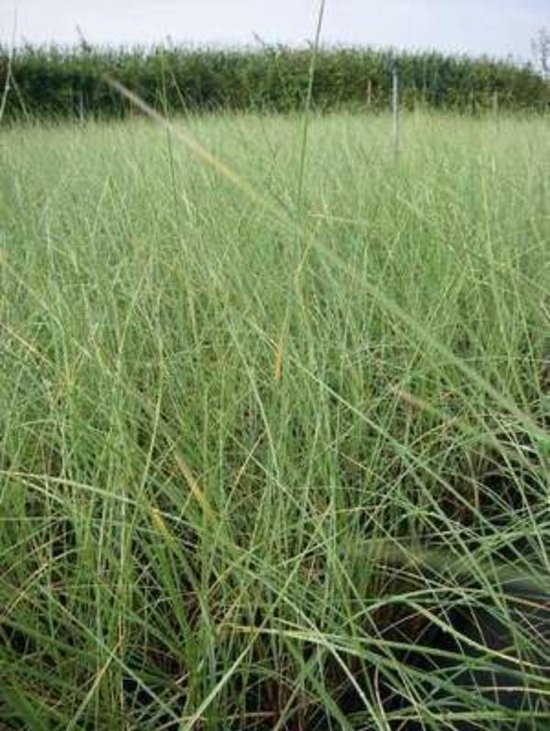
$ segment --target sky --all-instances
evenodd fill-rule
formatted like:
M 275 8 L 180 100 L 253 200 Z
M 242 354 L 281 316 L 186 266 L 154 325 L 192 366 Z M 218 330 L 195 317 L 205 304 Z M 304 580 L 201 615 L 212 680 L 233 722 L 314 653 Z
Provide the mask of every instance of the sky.
M 149 44 L 168 41 L 195 44 L 256 45 L 260 42 L 302 44 L 313 38 L 320 0 L 0 0 L 0 42 L 10 44 L 15 26 L 17 42 L 74 44 L 78 41 L 77 25 L 89 43 L 122 45 Z M 511 56 L 519 60 L 531 59 L 530 41 L 541 27 L 550 28 L 550 0 L 327 0 L 321 39 L 328 44 L 353 44 L 395 47 L 401 49 L 436 49 L 446 52 L 503 57 Z

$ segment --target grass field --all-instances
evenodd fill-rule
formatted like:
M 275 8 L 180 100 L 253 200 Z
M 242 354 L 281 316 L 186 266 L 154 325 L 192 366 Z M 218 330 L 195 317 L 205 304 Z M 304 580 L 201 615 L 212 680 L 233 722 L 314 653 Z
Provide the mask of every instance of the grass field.
M 404 119 L 402 152 L 392 153 L 389 118 L 339 115 L 313 118 L 305 137 L 302 118 L 242 116 L 205 117 L 176 122 L 170 130 L 145 119 L 77 127 L 16 127 L 0 132 L 0 729 L 133 729 L 418 730 L 550 728 L 550 491 L 550 140 L 548 120 L 410 115 Z M 189 149 L 188 135 L 204 144 L 211 156 Z

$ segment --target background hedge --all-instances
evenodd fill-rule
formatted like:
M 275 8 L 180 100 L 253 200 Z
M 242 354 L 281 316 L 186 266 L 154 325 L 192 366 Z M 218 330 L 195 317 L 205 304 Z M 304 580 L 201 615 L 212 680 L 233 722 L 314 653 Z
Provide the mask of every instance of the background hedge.
M 5 118 L 112 117 L 125 115 L 129 110 L 128 102 L 106 84 L 103 77 L 110 74 L 142 96 L 147 102 L 166 112 L 224 109 L 286 112 L 300 108 L 305 98 L 311 54 L 308 48 L 296 49 L 280 46 L 259 49 L 223 49 L 176 47 L 136 48 L 38 48 L 28 46 L 16 51 L 11 61 L 11 74 L 8 49 L 0 47 L 0 80 L 5 97 L 3 114 Z M 387 109 L 391 92 L 391 70 L 395 62 L 399 70 L 403 103 L 409 108 L 424 106 L 474 113 L 493 108 L 496 102 L 501 110 L 539 110 L 547 108 L 550 97 L 547 82 L 529 66 L 520 66 L 511 62 L 444 55 L 436 52 L 404 53 L 366 48 L 324 48 L 319 53 L 313 87 L 313 105 L 321 111 L 368 106 L 375 110 Z M 8 75 L 10 79 L 8 94 L 5 90 Z

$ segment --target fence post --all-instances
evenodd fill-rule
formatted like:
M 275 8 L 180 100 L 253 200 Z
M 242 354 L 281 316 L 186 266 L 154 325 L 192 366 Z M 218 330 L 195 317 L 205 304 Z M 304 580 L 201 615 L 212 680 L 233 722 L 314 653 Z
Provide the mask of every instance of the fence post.
M 0 123 L 2 122 L 6 106 L 7 100 L 11 87 L 10 81 L 11 79 L 11 57 L 10 55 L 8 62 L 5 82 L 0 102 Z
M 496 117 L 498 115 L 499 103 L 498 94 L 498 90 L 494 90 L 493 95 L 492 103 L 493 113 Z
M 85 121 L 84 102 L 82 89 L 79 92 L 79 120 L 82 125 Z
M 396 155 L 400 150 L 400 131 L 399 108 L 399 82 L 397 65 L 394 61 L 392 72 L 392 126 L 393 148 Z

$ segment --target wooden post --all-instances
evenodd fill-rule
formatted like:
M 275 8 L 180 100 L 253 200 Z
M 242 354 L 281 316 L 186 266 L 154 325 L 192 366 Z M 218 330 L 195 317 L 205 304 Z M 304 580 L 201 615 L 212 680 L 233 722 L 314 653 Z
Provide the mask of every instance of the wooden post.
M 0 102 L 0 124 L 3 118 L 7 100 L 11 87 L 10 81 L 11 79 L 11 55 L 8 60 L 8 64 L 7 69 L 5 82 Z
M 367 84 L 367 105 L 370 110 L 372 106 L 372 81 L 369 77 Z
M 81 90 L 79 93 L 79 118 L 80 124 L 84 124 L 85 119 L 84 106 L 83 93 Z
M 492 105 L 493 109 L 493 113 L 496 117 L 498 114 L 499 101 L 498 98 L 498 90 L 494 90 L 493 95 Z
M 392 73 L 392 100 L 393 142 L 394 153 L 397 154 L 400 150 L 399 100 L 399 83 L 397 66 L 394 62 Z

